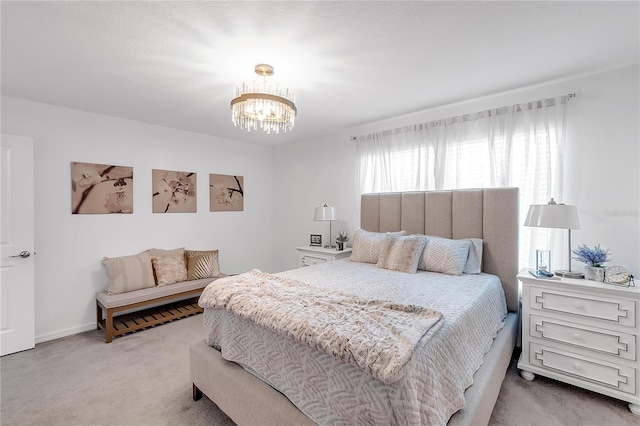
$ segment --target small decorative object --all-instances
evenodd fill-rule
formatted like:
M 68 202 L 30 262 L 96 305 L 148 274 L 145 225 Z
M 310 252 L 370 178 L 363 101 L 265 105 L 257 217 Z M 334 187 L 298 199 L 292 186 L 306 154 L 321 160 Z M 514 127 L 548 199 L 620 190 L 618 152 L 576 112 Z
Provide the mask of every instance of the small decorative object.
M 605 271 L 603 267 L 595 267 L 585 266 L 585 279 L 599 282 L 603 282 L 604 280 L 604 273 Z
M 536 270 L 541 271 L 551 271 L 550 264 L 550 250 L 536 250 Z
M 605 269 L 605 277 L 604 282 L 611 284 L 624 285 L 629 285 L 632 281 L 633 277 L 628 269 L 622 266 L 610 266 Z
M 210 212 L 225 211 L 244 211 L 244 181 L 243 176 L 211 174 L 209 176 L 210 204 Z
M 585 279 L 602 282 L 604 281 L 605 272 L 604 267 L 604 263 L 610 260 L 610 253 L 608 249 L 602 249 L 598 243 L 593 249 L 583 244 L 572 251 L 576 256 L 572 258 L 586 264 L 585 269 Z
M 71 162 L 72 214 L 88 214 L 133 213 L 133 167 L 76 162 Z
M 183 172 L 152 169 L 153 201 L 153 213 L 195 213 L 197 209 L 196 191 L 197 174 L 193 172 Z
M 340 231 L 336 237 L 337 249 L 339 251 L 344 250 L 344 243 L 345 243 L 349 240 L 349 236 L 346 232 Z
M 310 236 L 310 245 L 313 246 L 322 246 L 322 235 L 312 234 Z

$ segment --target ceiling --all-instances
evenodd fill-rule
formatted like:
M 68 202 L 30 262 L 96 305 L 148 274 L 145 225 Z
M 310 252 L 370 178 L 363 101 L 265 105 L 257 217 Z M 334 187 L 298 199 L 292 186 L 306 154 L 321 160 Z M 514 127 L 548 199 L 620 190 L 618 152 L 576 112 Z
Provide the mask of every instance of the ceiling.
M 432 1 L 416 2 L 166 2 L 144 1 L 122 2 L 51 2 L 1 1 L 1 91 L 5 95 L 264 145 L 275 145 L 309 139 L 330 132 L 451 103 L 572 76 L 639 63 L 640 2 L 545 1 L 483 2 Z M 277 82 L 294 90 L 299 114 L 293 131 L 277 135 L 243 131 L 231 124 L 229 103 L 236 86 L 255 77 L 253 69 L 258 62 L 273 65 Z

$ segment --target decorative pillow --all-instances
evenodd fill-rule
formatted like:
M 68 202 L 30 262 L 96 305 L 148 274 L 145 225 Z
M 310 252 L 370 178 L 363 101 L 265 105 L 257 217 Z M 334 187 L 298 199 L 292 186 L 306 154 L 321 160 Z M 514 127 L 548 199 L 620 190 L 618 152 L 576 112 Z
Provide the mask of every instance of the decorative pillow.
M 153 273 L 151 259 L 148 252 L 144 252 L 137 255 L 126 256 L 113 258 L 103 257 L 102 262 L 106 270 L 108 281 L 108 293 L 109 295 L 122 293 L 155 286 L 154 276 Z
M 415 273 L 417 269 L 419 261 L 427 241 L 426 237 L 413 235 L 409 236 L 387 236 L 382 245 L 379 258 L 377 263 L 377 267 L 408 273 Z
M 381 248 L 387 236 L 401 236 L 406 235 L 406 231 L 383 233 L 371 232 L 360 229 L 356 229 L 353 236 L 352 253 L 350 257 L 350 261 L 365 263 L 377 263 L 380 253 Z
M 463 269 L 463 273 L 468 274 L 480 274 L 481 272 L 482 261 L 483 251 L 483 240 L 478 238 L 466 238 L 470 243 L 470 247 L 468 257 L 465 265 Z
M 151 260 L 156 278 L 157 286 L 163 286 L 187 280 L 187 271 L 184 258 L 184 254 L 179 252 L 170 255 L 166 255 L 158 257 L 152 257 Z
M 214 278 L 220 276 L 219 260 L 218 255 L 218 250 L 204 251 L 197 251 L 187 250 L 185 253 L 187 261 L 187 280 L 192 280 L 204 278 Z
M 438 272 L 453 275 L 461 275 L 468 257 L 471 243 L 467 240 L 454 240 L 445 238 L 428 236 L 426 245 L 418 265 L 418 269 L 434 272 Z

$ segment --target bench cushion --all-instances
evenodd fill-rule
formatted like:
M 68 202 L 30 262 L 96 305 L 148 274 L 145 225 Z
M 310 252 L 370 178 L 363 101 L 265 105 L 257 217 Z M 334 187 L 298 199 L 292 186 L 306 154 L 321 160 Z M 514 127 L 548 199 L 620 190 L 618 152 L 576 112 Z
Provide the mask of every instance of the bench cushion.
M 146 288 L 129 292 L 109 295 L 104 291 L 96 293 L 97 300 L 106 308 L 115 308 L 125 306 L 136 303 L 143 302 L 166 296 L 169 296 L 192 290 L 203 289 L 216 278 L 205 278 L 196 280 L 186 281 L 159 287 Z

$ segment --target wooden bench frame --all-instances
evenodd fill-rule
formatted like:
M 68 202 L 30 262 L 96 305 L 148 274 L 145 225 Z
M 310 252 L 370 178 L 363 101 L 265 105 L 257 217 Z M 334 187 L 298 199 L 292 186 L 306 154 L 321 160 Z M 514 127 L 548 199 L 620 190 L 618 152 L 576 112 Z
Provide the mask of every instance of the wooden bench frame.
M 113 338 L 125 334 L 177 319 L 193 315 L 204 311 L 192 300 L 177 300 L 188 298 L 188 296 L 198 296 L 210 282 L 218 278 L 211 278 L 192 282 L 196 287 L 181 291 L 182 284 L 186 284 L 191 282 L 178 283 L 166 286 L 144 289 L 110 296 L 106 292 L 96 293 L 96 310 L 97 330 L 104 330 L 106 343 L 112 342 Z M 124 317 L 128 315 L 116 315 L 120 312 L 134 310 L 154 304 L 163 309 L 149 309 L 137 312 L 126 320 L 117 325 L 114 324 L 114 319 Z M 115 301 L 124 297 L 133 299 L 138 301 L 130 303 L 126 301 Z M 168 306 L 163 302 L 178 301 Z

